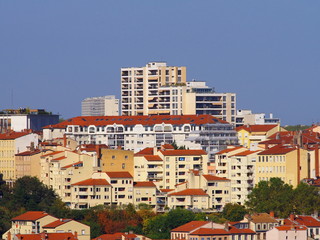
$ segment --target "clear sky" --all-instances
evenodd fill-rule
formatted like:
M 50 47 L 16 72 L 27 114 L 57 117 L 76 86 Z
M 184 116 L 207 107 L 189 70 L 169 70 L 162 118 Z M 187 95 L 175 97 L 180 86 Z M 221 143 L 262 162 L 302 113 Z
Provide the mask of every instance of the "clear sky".
M 29 1 L 0 0 L 0 109 L 25 107 L 45 109 L 60 114 L 63 119 L 81 115 L 81 101 L 87 97 L 110 95 L 120 96 L 120 68 L 133 66 L 140 67 L 151 61 L 165 61 L 170 65 L 187 66 L 187 80 L 195 79 L 205 81 L 219 92 L 237 92 L 237 109 L 251 109 L 256 113 L 265 112 L 281 118 L 283 124 L 308 124 L 320 122 L 319 96 L 320 80 L 320 0 L 267 0 L 263 1 L 229 0 L 174 0 L 124 0 L 81 0 Z

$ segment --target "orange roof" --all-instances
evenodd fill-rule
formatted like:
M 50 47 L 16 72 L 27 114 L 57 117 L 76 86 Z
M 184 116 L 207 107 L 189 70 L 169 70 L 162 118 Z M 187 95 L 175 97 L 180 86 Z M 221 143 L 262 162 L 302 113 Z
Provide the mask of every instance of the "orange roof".
M 231 152 L 239 149 L 243 148 L 245 147 L 239 146 L 235 146 L 232 148 L 227 148 L 216 153 L 217 154 L 222 154 Z
M 288 153 L 297 149 L 290 146 L 277 145 L 273 147 L 259 153 L 257 154 L 260 155 L 280 155 Z
M 291 231 L 289 230 L 296 231 L 301 231 L 305 230 L 305 232 L 308 228 L 306 226 L 296 225 L 290 225 L 286 226 L 282 226 L 274 227 L 280 231 Z
M 41 240 L 45 239 L 50 240 L 67 240 L 65 239 L 72 240 L 77 240 L 77 238 L 71 233 L 41 233 L 37 234 L 18 234 L 14 235 L 19 239 L 17 240 Z
M 45 157 L 55 155 L 61 153 L 63 153 L 63 151 L 54 151 L 56 152 L 52 152 L 47 154 L 42 155 L 42 157 Z
M 225 178 L 212 175 L 206 174 L 208 175 L 203 175 L 204 178 L 208 181 L 230 181 L 230 179 Z
M 167 194 L 170 196 L 208 196 L 208 194 L 202 189 L 187 189 L 177 192 Z
M 55 228 L 68 222 L 73 221 L 72 219 L 60 219 L 58 220 L 57 220 L 48 224 L 43 226 L 43 228 Z
M 58 161 L 68 158 L 64 156 L 62 156 L 57 158 L 51 159 L 57 161 Z
M 139 124 L 146 126 L 165 123 L 166 124 L 180 125 L 185 124 L 192 124 L 196 125 L 220 123 L 224 123 L 228 124 L 228 122 L 215 117 L 211 115 L 152 115 L 148 116 L 83 116 L 75 117 L 54 125 L 48 125 L 43 128 L 65 128 L 69 125 L 87 126 L 92 125 L 99 126 L 103 126 L 117 124 L 127 126 L 131 126 Z
M 171 149 L 173 150 L 175 148 L 170 144 L 165 144 L 161 146 L 163 148 L 168 150 Z
M 140 156 L 149 155 L 153 155 L 154 153 L 154 149 L 152 148 L 147 148 L 143 149 L 135 154 L 135 156 Z
M 304 225 L 308 227 L 320 227 L 320 221 L 310 216 L 297 216 L 294 218 L 294 222 L 293 223 L 290 219 L 286 219 L 285 224 L 285 225 L 290 224 L 295 224 Z
M 267 132 L 274 128 L 278 126 L 278 125 L 274 124 L 276 125 L 257 125 L 241 126 L 236 128 L 236 131 L 239 131 L 243 129 L 249 132 Z
M 149 181 L 142 181 L 140 182 L 134 182 L 134 187 L 156 187 L 156 186 L 153 182 Z
M 67 169 L 66 168 L 74 167 L 78 167 L 82 165 L 84 163 L 82 161 L 78 161 L 80 162 L 73 163 L 69 165 L 67 165 L 61 168 Z
M 22 214 L 11 219 L 14 221 L 18 220 L 25 221 L 34 221 L 46 216 L 49 216 L 49 214 L 43 211 L 29 211 L 27 212 Z
M 0 140 L 14 140 L 14 139 L 22 137 L 29 134 L 28 132 L 17 132 L 11 131 L 13 132 L 4 133 L 0 134 Z
M 74 187 L 74 185 L 79 186 L 95 186 L 110 185 L 108 181 L 105 179 L 93 179 L 92 178 L 82 181 L 72 184 Z
M 111 178 L 133 178 L 132 176 L 129 172 L 125 171 L 120 171 L 122 172 L 106 172 L 107 175 Z
M 260 152 L 258 151 L 253 151 L 248 150 L 241 152 L 231 156 L 247 156 L 252 154 L 255 153 Z
M 31 151 L 27 151 L 21 152 L 15 155 L 16 156 L 31 156 L 37 154 L 41 152 L 39 149 L 38 149 Z
M 165 156 L 191 156 L 206 155 L 207 153 L 203 150 L 164 150 L 166 151 L 160 150 L 161 153 Z
M 192 221 L 176 228 L 171 230 L 171 232 L 189 232 L 204 225 L 210 223 L 207 221 Z
M 255 234 L 257 233 L 250 229 L 239 229 L 235 227 L 231 226 L 226 230 L 227 229 L 219 229 L 205 228 L 201 228 L 191 233 L 190 235 L 225 235 L 242 234 Z
M 135 238 L 136 236 L 135 234 L 131 234 L 119 233 L 116 233 L 112 234 L 105 234 L 101 235 L 96 238 L 92 239 L 93 240 L 121 240 L 123 235 L 124 236 L 127 238 Z
M 148 161 L 163 161 L 160 156 L 156 155 L 147 155 L 143 157 Z
M 165 193 L 173 191 L 175 189 L 160 189 L 160 191 Z

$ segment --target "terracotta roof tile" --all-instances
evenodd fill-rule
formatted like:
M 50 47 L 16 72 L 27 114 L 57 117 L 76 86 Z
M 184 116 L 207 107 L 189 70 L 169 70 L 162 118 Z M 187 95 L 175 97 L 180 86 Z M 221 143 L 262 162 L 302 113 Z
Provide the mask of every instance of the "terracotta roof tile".
M 169 149 L 173 150 L 175 148 L 170 144 L 165 144 L 161 146 L 164 150 L 165 149 L 169 150 Z
M 177 192 L 167 194 L 170 196 L 208 196 L 208 194 L 202 189 L 187 189 Z
M 148 161 L 163 161 L 163 159 L 161 159 L 161 157 L 157 155 L 147 155 L 143 157 Z
M 105 179 L 93 179 L 92 178 L 82 181 L 72 184 L 74 186 L 97 186 L 110 185 L 110 183 Z
M 276 221 L 275 218 L 271 217 L 268 213 L 257 213 L 259 214 L 255 214 L 251 215 L 251 219 L 252 219 L 251 221 L 255 223 L 277 223 L 277 219 Z
M 125 171 L 122 171 L 118 172 L 106 172 L 107 175 L 111 178 L 133 178 L 131 174 L 129 172 Z
M 149 181 L 142 181 L 140 182 L 134 182 L 134 187 L 156 187 L 156 186 L 153 182 Z
M 64 156 L 62 156 L 57 158 L 51 159 L 54 161 L 58 161 L 68 158 Z
M 83 116 L 75 117 L 54 125 L 50 125 L 43 127 L 48 129 L 57 128 L 65 128 L 69 125 L 87 126 L 92 125 L 99 126 L 103 126 L 117 124 L 127 126 L 131 126 L 139 124 L 146 126 L 165 123 L 168 124 L 178 125 L 187 124 L 192 124 L 199 125 L 211 123 L 229 123 L 211 115 L 152 115 L 150 116 Z
M 45 157 L 54 155 L 59 154 L 64 152 L 62 151 L 53 151 L 55 152 L 48 153 L 41 156 L 41 157 Z
M 65 239 L 72 240 L 77 240 L 77 238 L 71 233 L 40 233 L 38 234 L 17 234 L 16 236 L 18 240 L 43 240 L 44 238 L 48 240 L 67 240 Z M 46 235 L 46 238 L 43 236 Z
M 25 132 L 17 132 L 11 131 L 13 132 L 4 133 L 0 134 L 0 140 L 13 140 L 27 135 L 31 133 Z
M 294 218 L 294 223 L 301 225 L 304 225 L 308 227 L 320 227 L 320 221 L 316 219 L 311 216 L 303 216 L 299 215 Z M 286 222 L 284 223 L 286 224 L 288 223 L 288 221 Z M 289 220 L 290 222 L 290 219 L 288 219 Z
M 208 175 L 203 175 L 204 178 L 208 181 L 230 181 L 230 179 L 225 178 L 211 175 L 207 174 Z
M 306 226 L 296 225 L 292 225 L 288 226 L 282 226 L 274 227 L 280 231 L 306 231 L 308 228 Z
M 231 156 L 246 156 L 256 153 L 260 152 L 258 151 L 253 151 L 247 150 L 233 155 Z
M 279 155 L 286 154 L 292 151 L 296 150 L 297 149 L 290 146 L 277 145 L 273 147 L 263 151 L 257 154 L 260 155 Z
M 64 224 L 68 222 L 73 221 L 72 219 L 61 219 L 57 220 L 48 224 L 43 226 L 43 228 L 55 228 Z
M 39 149 L 38 149 L 31 151 L 27 151 L 21 152 L 15 155 L 16 156 L 30 156 L 38 154 L 41 152 Z
M 191 156 L 206 155 L 207 153 L 203 150 L 168 150 L 164 151 L 160 150 L 161 153 L 165 156 Z
M 135 154 L 135 156 L 139 156 L 152 155 L 154 154 L 154 149 L 152 148 L 146 148 L 144 149 L 143 149 Z
M 13 221 L 17 220 L 26 221 L 34 221 L 46 216 L 49 216 L 49 214 L 45 212 L 41 211 L 29 211 L 13 218 L 12 219 Z
M 242 148 L 245 149 L 245 148 L 241 146 L 239 146 L 235 147 L 237 146 L 231 148 L 227 148 L 216 153 L 217 154 L 223 154 L 228 153 L 233 151 L 238 150 Z
M 171 230 L 171 232 L 189 232 L 200 227 L 205 225 L 209 223 L 208 221 L 192 221 L 176 228 Z
M 236 131 L 239 131 L 243 129 L 249 132 L 267 132 L 276 127 L 278 127 L 278 125 L 250 125 L 248 126 L 241 126 L 236 128 Z
M 78 167 L 83 165 L 83 162 L 81 161 L 67 165 L 61 168 L 63 168 L 64 169 L 72 167 Z

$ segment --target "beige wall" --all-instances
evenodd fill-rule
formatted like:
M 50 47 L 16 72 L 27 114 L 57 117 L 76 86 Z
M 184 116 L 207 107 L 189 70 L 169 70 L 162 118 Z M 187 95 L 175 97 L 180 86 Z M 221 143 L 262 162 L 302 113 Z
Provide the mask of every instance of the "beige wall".
M 133 177 L 134 173 L 134 155 L 133 151 L 117 149 L 108 149 L 105 148 L 101 149 L 101 161 L 100 165 L 102 171 L 111 171 L 109 172 L 116 171 L 125 171 L 129 172 Z

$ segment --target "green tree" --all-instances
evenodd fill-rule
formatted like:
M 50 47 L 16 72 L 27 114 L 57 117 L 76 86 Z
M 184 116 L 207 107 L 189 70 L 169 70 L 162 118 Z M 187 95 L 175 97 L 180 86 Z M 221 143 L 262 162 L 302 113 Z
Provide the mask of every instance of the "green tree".
M 320 209 L 320 198 L 319 193 L 317 188 L 313 186 L 311 186 L 305 183 L 301 183 L 292 191 L 294 192 L 292 201 L 290 202 L 293 206 L 294 212 L 298 214 L 310 215 L 311 214 Z
M 252 191 L 248 196 L 248 200 L 246 203 L 247 208 L 254 212 L 269 212 L 274 211 L 277 216 L 283 217 L 287 217 L 293 210 L 293 206 L 289 203 L 292 201 L 294 194 L 292 186 L 284 183 L 280 178 L 271 178 L 270 181 L 261 181 L 254 187 Z
M 230 221 L 239 221 L 243 219 L 245 214 L 249 213 L 248 212 L 245 208 L 245 207 L 236 203 L 227 203 L 224 207 L 222 213 L 222 217 L 229 220 Z

